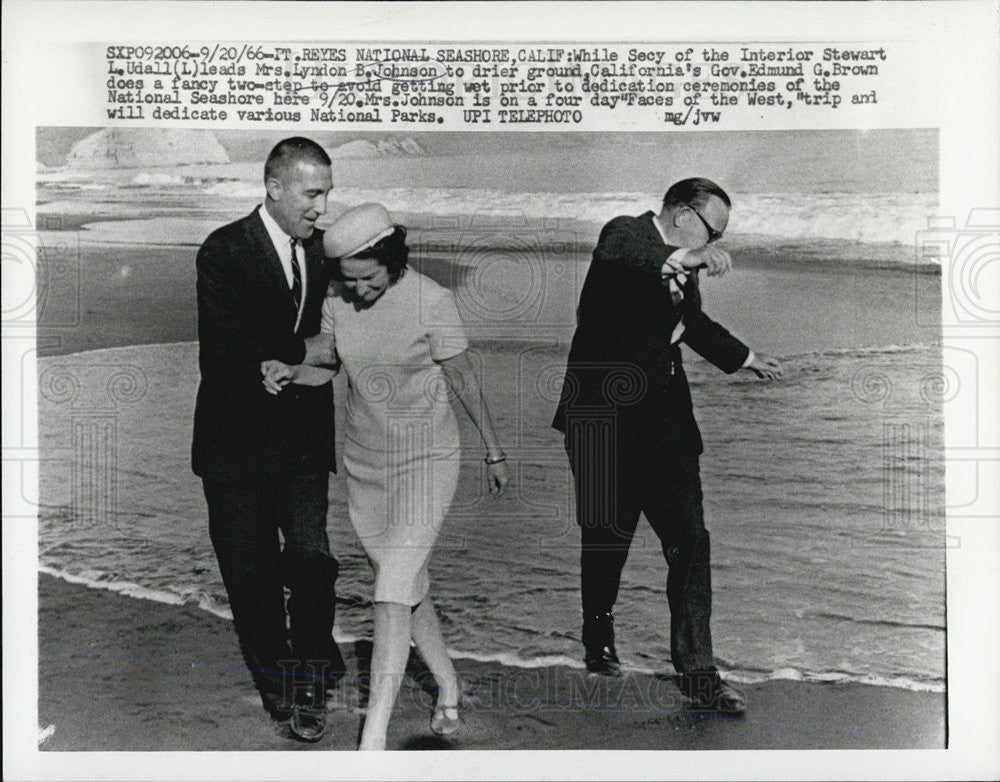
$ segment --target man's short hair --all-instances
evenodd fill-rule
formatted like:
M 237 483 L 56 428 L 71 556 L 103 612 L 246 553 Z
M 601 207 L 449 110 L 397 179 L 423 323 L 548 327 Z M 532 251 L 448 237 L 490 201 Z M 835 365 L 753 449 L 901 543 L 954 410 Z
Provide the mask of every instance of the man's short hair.
M 279 178 L 286 170 L 300 162 L 304 162 L 327 166 L 331 166 L 331 159 L 322 147 L 317 143 L 305 137 L 292 137 L 280 141 L 271 151 L 265 163 L 264 176 L 265 182 L 273 178 Z
M 721 199 L 727 208 L 731 208 L 731 200 L 724 190 L 712 181 L 704 178 L 689 178 L 677 182 L 670 186 L 663 199 L 663 205 L 667 208 L 683 205 L 687 205 L 697 208 L 704 206 L 712 195 Z

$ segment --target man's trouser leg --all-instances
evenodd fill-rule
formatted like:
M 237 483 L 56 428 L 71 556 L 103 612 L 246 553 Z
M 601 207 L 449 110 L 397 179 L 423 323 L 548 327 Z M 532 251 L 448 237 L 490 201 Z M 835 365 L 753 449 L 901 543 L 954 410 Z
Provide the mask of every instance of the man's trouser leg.
M 710 623 L 712 595 L 711 589 L 709 532 L 705 529 L 698 457 L 685 457 L 653 461 L 644 484 L 646 488 L 642 509 L 660 540 L 668 565 L 667 594 L 671 615 L 671 655 L 674 667 L 679 672 L 708 669 L 714 665 Z
M 227 592 L 243 657 L 266 708 L 270 711 L 292 708 L 285 700 L 291 689 L 283 671 L 290 669 L 291 655 L 287 638 L 278 531 L 282 503 L 279 488 L 270 482 L 226 483 L 205 479 L 203 484 L 209 511 L 209 530 Z
M 331 555 L 326 531 L 328 503 L 328 472 L 290 478 L 284 498 L 285 510 L 280 524 L 285 541 L 282 557 L 282 574 L 284 583 L 289 589 L 288 610 L 293 654 L 298 664 L 296 680 L 299 686 L 312 684 L 314 678 L 326 685 L 313 688 L 312 693 L 317 701 L 322 702 L 325 690 L 344 676 L 346 666 L 332 635 L 336 607 L 335 584 L 338 572 L 338 561 Z
M 630 459 L 618 440 L 613 422 L 573 421 L 567 433 L 566 446 L 575 483 L 576 517 L 581 530 L 581 592 L 584 617 L 592 617 L 611 612 L 617 598 L 621 574 L 636 527 L 640 510 L 640 498 L 628 463 Z

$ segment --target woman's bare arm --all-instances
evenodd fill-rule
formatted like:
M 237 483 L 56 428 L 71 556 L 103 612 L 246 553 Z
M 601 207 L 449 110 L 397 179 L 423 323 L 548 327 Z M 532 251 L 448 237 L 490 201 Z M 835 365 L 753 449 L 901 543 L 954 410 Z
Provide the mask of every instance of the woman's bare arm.
M 487 449 L 487 463 L 488 479 L 491 493 L 498 495 L 504 491 L 509 482 L 509 473 L 504 461 L 505 455 L 500 445 L 490 413 L 477 378 L 467 354 L 463 352 L 439 362 L 449 384 L 479 432 Z M 489 463 L 495 459 L 500 461 Z

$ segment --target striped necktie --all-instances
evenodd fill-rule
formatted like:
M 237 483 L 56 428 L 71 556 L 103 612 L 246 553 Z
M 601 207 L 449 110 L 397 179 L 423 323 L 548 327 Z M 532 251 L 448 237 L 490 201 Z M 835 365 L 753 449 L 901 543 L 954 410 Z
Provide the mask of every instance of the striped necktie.
M 291 238 L 290 242 L 291 250 L 291 263 L 293 278 L 291 290 L 296 309 L 297 311 L 300 306 L 302 295 L 302 285 L 301 272 L 298 261 L 297 254 L 297 246 L 298 242 L 297 238 Z

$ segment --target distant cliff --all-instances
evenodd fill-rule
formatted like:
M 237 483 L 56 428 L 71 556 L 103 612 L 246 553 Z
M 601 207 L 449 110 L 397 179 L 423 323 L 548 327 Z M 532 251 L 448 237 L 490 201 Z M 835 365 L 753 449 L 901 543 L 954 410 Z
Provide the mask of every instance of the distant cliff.
M 152 167 L 231 162 L 225 150 L 210 131 L 164 128 L 105 128 L 75 143 L 67 156 L 67 167 L 80 169 L 148 168 Z
M 408 137 L 402 139 L 382 140 L 375 142 L 364 140 L 351 141 L 327 151 L 332 158 L 367 158 L 393 156 L 412 156 L 425 154 L 425 150 L 412 138 Z

